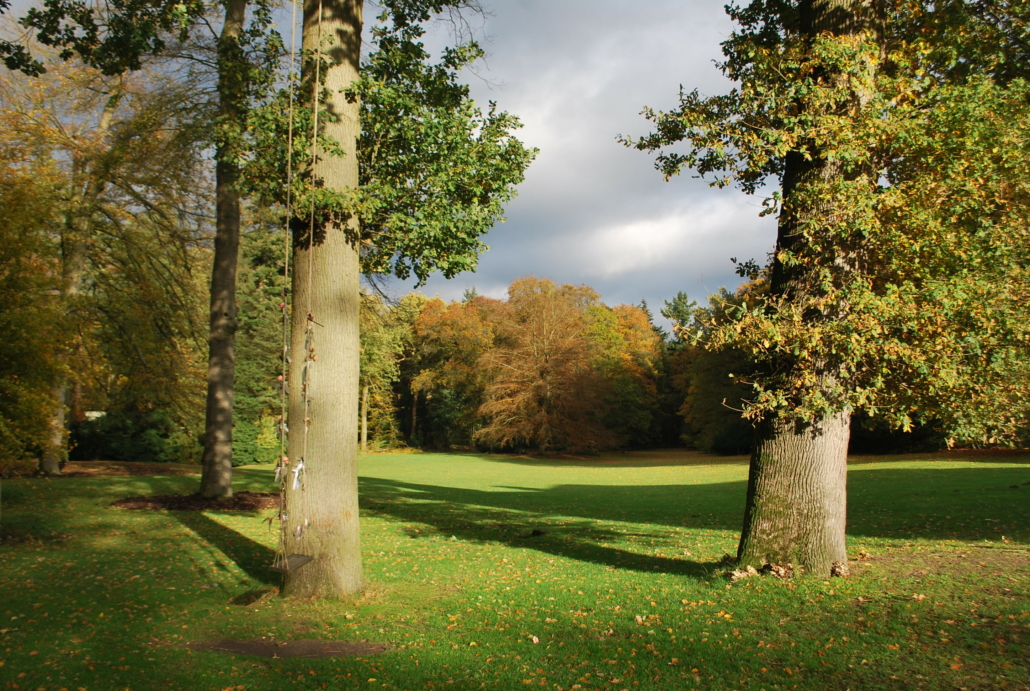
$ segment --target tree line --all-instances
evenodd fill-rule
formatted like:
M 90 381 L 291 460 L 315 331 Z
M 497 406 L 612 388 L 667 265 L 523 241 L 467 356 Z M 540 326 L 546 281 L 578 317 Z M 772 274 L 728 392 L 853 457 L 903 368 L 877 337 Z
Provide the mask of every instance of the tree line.
M 45 472 L 57 472 L 64 459 L 94 457 L 197 461 L 196 439 L 202 440 L 205 468 L 214 469 L 278 446 L 278 427 L 266 413 L 279 402 L 256 371 L 235 373 L 237 361 L 245 368 L 282 349 L 257 326 L 263 306 L 289 303 L 284 263 L 296 244 L 282 240 L 287 194 L 293 194 L 293 210 L 309 206 L 311 177 L 301 169 L 286 186 L 288 162 L 310 159 L 314 113 L 303 97 L 291 56 L 271 24 L 264 4 L 204 8 L 205 25 L 156 32 L 152 51 L 120 42 L 80 45 L 68 33 L 51 33 L 59 7 L 29 11 L 23 22 L 39 28 L 38 42 L 3 45 L 14 49 L 0 87 L 4 125 L 6 323 L 10 323 L 2 446 L 4 463 L 25 466 L 36 456 Z M 386 7 L 374 31 L 374 49 L 365 58 L 352 97 L 360 96 L 364 126 L 359 147 L 364 272 L 426 276 L 435 268 L 449 275 L 472 266 L 483 245 L 477 238 L 496 221 L 533 154 L 511 135 L 519 121 L 494 107 L 485 115 L 472 103 L 456 75 L 483 52 L 467 40 L 434 63 L 419 41 L 425 23 L 447 3 L 403 3 Z M 198 417 L 197 399 L 206 358 L 208 409 Z M 225 483 L 204 481 L 214 495 L 227 490 Z M 95 14 L 63 20 L 89 23 L 104 15 Z M 418 249 L 408 243 L 413 231 L 420 233 Z M 106 411 L 102 419 L 86 420 L 94 411 Z M 60 56 L 51 46 L 71 46 Z

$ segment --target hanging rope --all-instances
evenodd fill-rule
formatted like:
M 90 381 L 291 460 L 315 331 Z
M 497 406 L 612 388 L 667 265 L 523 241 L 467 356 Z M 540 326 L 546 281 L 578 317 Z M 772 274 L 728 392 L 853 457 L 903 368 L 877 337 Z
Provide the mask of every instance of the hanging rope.
M 292 199 L 293 167 L 292 161 L 296 67 L 297 0 L 292 0 L 288 127 L 286 213 L 284 248 L 284 287 L 282 304 L 282 343 L 280 457 L 276 469 L 276 481 L 279 486 L 280 502 L 279 517 L 279 539 L 272 569 L 284 573 L 296 569 L 311 560 L 310 555 L 286 554 L 287 530 L 289 517 L 287 484 L 292 482 L 291 491 L 300 490 L 300 515 L 304 520 L 296 525 L 294 538 L 301 539 L 307 526 L 304 476 L 306 472 L 307 454 L 309 389 L 311 381 L 311 367 L 315 359 L 313 343 L 313 318 L 311 314 L 312 256 L 315 205 L 313 179 L 308 232 L 308 279 L 306 301 L 305 361 L 302 373 L 301 391 L 304 420 L 301 455 L 290 470 L 291 463 L 288 454 L 288 394 L 289 344 L 291 317 L 291 307 L 288 293 L 290 278 Z M 315 62 L 316 69 L 313 90 L 313 117 L 311 165 L 313 174 L 317 152 L 318 114 L 320 103 L 320 80 L 322 25 L 323 12 L 320 0 L 318 10 Z
M 316 358 L 314 343 L 314 327 L 316 323 L 311 311 L 313 282 L 313 238 L 315 230 L 315 170 L 317 159 L 321 81 L 320 76 L 323 9 L 321 0 L 319 0 L 317 24 L 317 46 L 315 56 L 315 77 L 313 87 L 313 119 L 311 149 L 311 179 L 307 257 L 307 267 L 305 341 L 305 357 L 301 390 L 303 405 L 303 433 L 301 449 L 301 456 L 293 470 L 294 478 L 292 489 L 300 491 L 302 508 L 303 524 L 298 523 L 295 529 L 295 538 L 300 539 L 308 525 L 306 507 L 306 489 L 304 482 L 308 457 L 308 434 L 310 422 L 309 408 L 313 369 Z

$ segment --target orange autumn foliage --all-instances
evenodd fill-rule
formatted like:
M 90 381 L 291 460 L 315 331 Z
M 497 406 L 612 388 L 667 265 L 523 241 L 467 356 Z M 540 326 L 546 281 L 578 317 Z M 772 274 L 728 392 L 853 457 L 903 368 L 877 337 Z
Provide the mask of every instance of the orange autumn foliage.
M 591 322 L 588 308 L 597 304 L 599 296 L 588 286 L 557 285 L 548 280 L 530 277 L 516 280 L 510 287 L 506 318 L 498 323 L 498 346 L 481 357 L 480 364 L 491 376 L 479 412 L 488 423 L 474 435 L 477 441 L 495 448 L 533 448 L 541 452 L 565 451 L 576 452 L 600 450 L 616 445 L 616 436 L 602 425 L 602 417 L 607 408 L 607 381 L 591 364 L 599 349 L 589 333 Z

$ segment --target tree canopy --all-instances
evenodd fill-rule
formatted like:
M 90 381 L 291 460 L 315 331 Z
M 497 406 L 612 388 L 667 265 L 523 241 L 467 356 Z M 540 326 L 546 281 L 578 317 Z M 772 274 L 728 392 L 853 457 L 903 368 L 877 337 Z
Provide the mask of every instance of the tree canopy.
M 309 209 L 313 196 L 316 225 L 331 218 L 361 217 L 362 271 L 368 276 L 391 274 L 404 279 L 413 274 L 423 283 L 434 270 L 449 278 L 463 271 L 473 270 L 486 247 L 479 238 L 502 219 L 503 207 L 512 197 L 536 151 L 525 147 L 513 134 L 521 125 L 516 117 L 490 104 L 485 115 L 470 97 L 468 87 L 458 81 L 459 73 L 484 55 L 475 41 L 447 49 L 435 65 L 420 39 L 425 31 L 423 24 L 435 13 L 453 3 L 388 2 L 372 32 L 374 48 L 362 62 L 360 80 L 350 89 L 348 97 L 360 101 L 362 126 L 358 147 L 360 188 L 354 192 L 336 193 L 311 183 L 307 172 L 295 177 L 291 193 L 295 209 Z M 253 193 L 267 201 L 284 205 L 287 194 L 281 183 L 286 177 L 290 92 L 283 90 L 275 100 L 252 114 L 253 157 L 244 170 Z M 309 158 L 314 112 L 302 102 L 294 105 L 293 162 Z M 337 151 L 332 141 L 318 142 L 327 155 Z M 307 223 L 306 218 L 295 223 L 296 229 Z M 333 117 L 327 111 L 319 118 Z
M 656 166 L 668 177 L 690 168 L 716 186 L 734 185 L 755 194 L 772 178 L 782 178 L 789 156 L 820 156 L 837 167 L 837 176 L 808 178 L 785 200 L 777 190 L 765 197 L 766 211 L 794 217 L 803 241 L 780 247 L 774 261 L 781 271 L 804 266 L 804 285 L 733 310 L 734 320 L 712 327 L 709 348 L 737 348 L 765 367 L 753 376 L 747 414 L 755 418 L 774 411 L 810 420 L 835 409 L 871 410 L 903 428 L 933 418 L 942 421 L 954 439 L 986 441 L 1010 436 L 1026 424 L 1028 323 L 1028 202 L 1026 158 L 1028 87 L 1014 58 L 1026 45 L 1002 34 L 1025 24 L 1024 10 L 1005 3 L 899 3 L 890 10 L 883 41 L 866 34 L 798 36 L 795 4 L 762 1 L 729 11 L 742 27 L 724 43 L 723 73 L 741 84 L 724 96 L 705 97 L 696 91 L 681 93 L 680 106 L 669 112 L 645 111 L 656 131 L 630 144 L 658 154 Z M 816 374 L 825 368 L 833 372 L 832 383 Z

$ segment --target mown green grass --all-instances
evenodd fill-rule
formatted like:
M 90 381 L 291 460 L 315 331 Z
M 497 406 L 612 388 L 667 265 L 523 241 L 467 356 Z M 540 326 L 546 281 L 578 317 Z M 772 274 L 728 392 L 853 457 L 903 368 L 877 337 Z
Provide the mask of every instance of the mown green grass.
M 3 482 L 4 532 L 19 539 L 0 543 L 0 684 L 5 689 L 424 689 L 1030 689 L 1030 483 L 1030 456 L 964 459 L 941 455 L 856 460 L 850 471 L 849 548 L 855 574 L 851 579 L 782 581 L 761 577 L 729 585 L 717 560 L 735 550 L 746 488 L 746 459 L 720 459 L 679 452 L 648 452 L 590 459 L 540 460 L 472 455 L 419 454 L 370 456 L 361 458 L 362 531 L 367 593 L 341 602 L 287 601 L 275 596 L 276 576 L 268 570 L 275 538 L 258 514 L 141 512 L 112 508 L 110 502 L 124 496 L 195 491 L 197 477 L 66 478 Z M 312 660 L 258 658 L 186 649 L 185 642 L 263 636 L 279 641 L 314 639 L 383 642 L 392 650 L 379 656 Z M 272 479 L 269 467 L 237 469 L 236 490 L 268 491 Z

